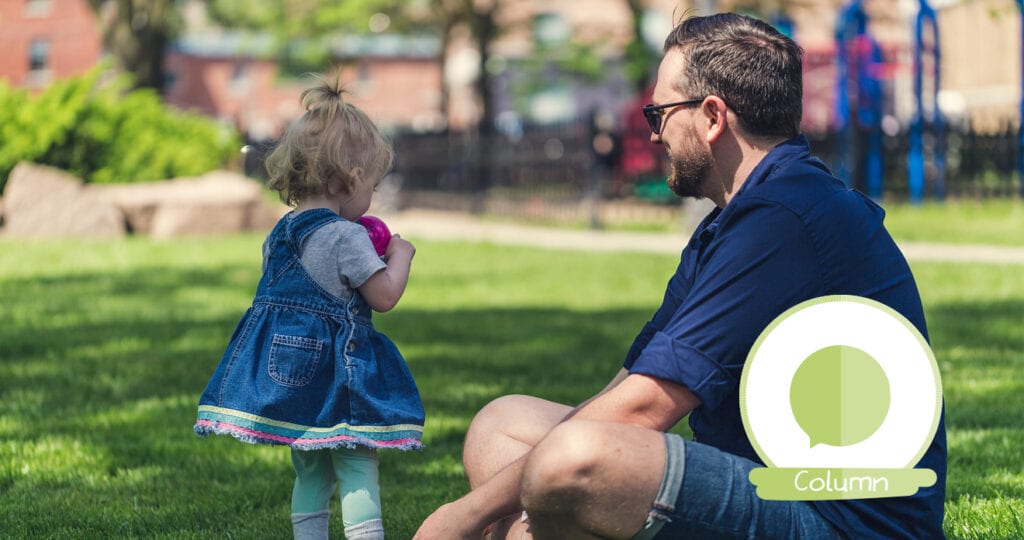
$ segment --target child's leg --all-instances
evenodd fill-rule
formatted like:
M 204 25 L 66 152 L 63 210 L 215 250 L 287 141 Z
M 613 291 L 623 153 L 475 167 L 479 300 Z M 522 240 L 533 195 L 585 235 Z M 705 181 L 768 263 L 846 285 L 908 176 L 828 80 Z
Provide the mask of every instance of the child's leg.
M 353 449 L 338 449 L 332 451 L 334 470 L 340 486 L 342 514 L 346 538 L 350 540 L 375 539 L 383 539 L 383 533 L 378 475 L 378 462 L 376 452 L 371 449 L 360 447 Z
M 332 466 L 330 452 L 325 450 L 313 451 L 300 451 L 292 449 L 291 454 L 296 476 L 292 499 L 292 513 L 293 533 L 296 540 L 328 539 L 328 523 L 330 499 L 334 492 L 335 482 Z

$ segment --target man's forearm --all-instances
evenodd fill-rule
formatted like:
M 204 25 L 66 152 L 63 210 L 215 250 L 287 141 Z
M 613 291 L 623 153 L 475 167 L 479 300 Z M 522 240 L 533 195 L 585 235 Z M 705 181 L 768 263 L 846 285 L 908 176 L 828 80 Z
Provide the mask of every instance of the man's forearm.
M 460 508 L 460 513 L 466 517 L 467 523 L 473 523 L 473 529 L 482 531 L 488 526 L 509 515 L 522 511 L 520 499 L 523 467 L 530 453 L 527 453 L 508 465 L 487 481 L 460 498 L 456 503 Z

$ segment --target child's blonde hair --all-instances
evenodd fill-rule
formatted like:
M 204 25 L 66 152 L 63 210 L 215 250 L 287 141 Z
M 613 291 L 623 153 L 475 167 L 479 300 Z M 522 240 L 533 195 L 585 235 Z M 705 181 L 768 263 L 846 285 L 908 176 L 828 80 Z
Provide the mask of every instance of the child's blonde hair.
M 332 82 L 320 77 L 314 77 L 319 84 L 305 90 L 299 98 L 306 112 L 289 126 L 278 145 L 265 161 L 269 176 L 268 186 L 279 192 L 282 201 L 293 207 L 309 196 L 340 193 L 352 193 L 358 182 L 377 181 L 391 168 L 394 154 L 390 145 L 377 127 L 364 112 L 343 100 L 345 92 L 336 79 Z

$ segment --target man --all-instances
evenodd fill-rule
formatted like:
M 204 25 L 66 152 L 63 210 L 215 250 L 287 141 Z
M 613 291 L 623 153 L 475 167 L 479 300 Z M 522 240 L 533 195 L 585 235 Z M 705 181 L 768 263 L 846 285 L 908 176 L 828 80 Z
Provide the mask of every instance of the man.
M 911 497 L 841 501 L 766 501 L 757 497 L 747 475 L 760 461 L 743 429 L 738 402 L 739 379 L 750 347 L 773 319 L 799 302 L 826 295 L 845 294 L 872 298 L 897 310 L 927 336 L 920 298 L 907 263 L 882 225 L 883 210 L 836 179 L 811 154 L 799 128 L 801 112 L 801 49 L 765 23 L 730 13 L 684 20 L 668 36 L 651 104 L 643 109 L 653 131 L 652 142 L 664 144 L 672 165 L 668 184 L 679 196 L 709 197 L 717 206 L 696 229 L 666 290 L 663 304 L 640 332 L 626 356 L 624 367 L 604 390 L 575 409 L 528 396 L 505 396 L 487 405 L 472 422 L 465 441 L 464 462 L 472 491 L 439 509 L 422 524 L 417 538 L 478 538 L 488 530 L 495 538 L 702 538 L 930 538 L 941 537 L 945 483 L 945 432 L 941 419 L 934 440 L 917 467 L 935 470 L 939 481 Z M 695 441 L 663 433 L 688 414 Z

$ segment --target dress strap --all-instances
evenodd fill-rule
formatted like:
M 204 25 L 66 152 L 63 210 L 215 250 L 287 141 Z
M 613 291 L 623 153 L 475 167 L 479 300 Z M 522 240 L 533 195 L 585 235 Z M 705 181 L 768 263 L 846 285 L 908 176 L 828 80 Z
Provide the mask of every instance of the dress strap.
M 291 246 L 296 254 L 301 253 L 300 248 L 306 237 L 313 232 L 324 225 L 342 219 L 339 215 L 329 209 L 317 208 L 319 209 L 308 210 L 295 215 L 288 221 L 286 228 L 287 232 L 286 237 Z

